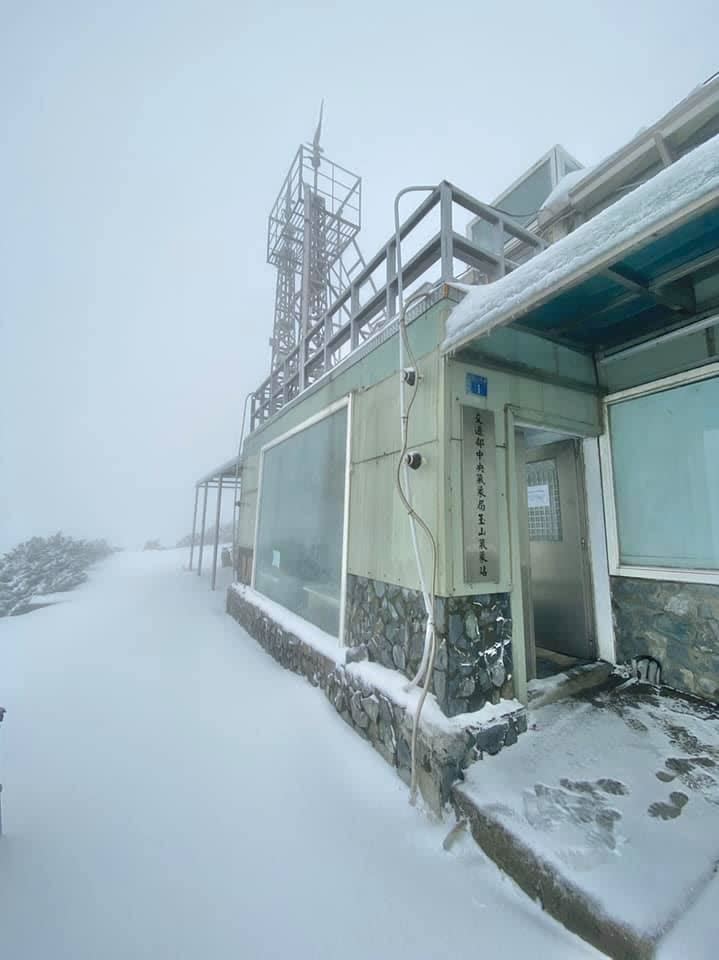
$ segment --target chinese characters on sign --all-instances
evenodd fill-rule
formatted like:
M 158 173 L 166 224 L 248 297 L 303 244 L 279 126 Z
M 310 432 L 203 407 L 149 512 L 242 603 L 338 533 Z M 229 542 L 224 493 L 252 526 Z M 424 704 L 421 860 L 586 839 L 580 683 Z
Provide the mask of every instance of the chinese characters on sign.
M 486 444 L 480 411 L 477 410 L 474 417 L 474 446 L 476 490 L 476 505 L 479 552 L 479 574 L 482 579 L 487 579 L 488 573 L 486 515 L 485 459 L 486 453 Z
M 493 412 L 465 406 L 462 411 L 463 430 L 462 455 L 464 566 L 465 578 L 468 582 L 486 581 L 498 582 L 498 557 L 496 523 L 496 457 Z

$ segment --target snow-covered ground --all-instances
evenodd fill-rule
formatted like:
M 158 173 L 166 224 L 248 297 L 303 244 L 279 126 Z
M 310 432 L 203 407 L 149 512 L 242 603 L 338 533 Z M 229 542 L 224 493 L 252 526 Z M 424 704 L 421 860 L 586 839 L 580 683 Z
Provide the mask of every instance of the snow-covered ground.
M 716 917 L 719 906 L 719 886 L 716 875 L 719 858 L 719 720 L 711 707 L 669 695 L 659 696 L 629 682 L 617 690 L 549 704 L 530 711 L 530 729 L 511 750 L 502 751 L 492 762 L 491 771 L 477 764 L 470 768 L 462 790 L 525 848 L 530 850 L 582 896 L 596 905 L 595 916 L 606 916 L 652 941 L 662 938 L 658 955 L 664 960 L 708 960 L 717 956 Z
M 210 594 L 206 580 L 182 571 L 185 551 L 114 555 L 66 603 L 0 622 L 0 703 L 9 710 L 0 731 L 0 774 L 5 835 L 0 840 L 0 957 L 10 960 L 186 960 L 277 958 L 437 958 L 491 954 L 571 958 L 599 956 L 530 903 L 465 837 L 449 854 L 441 846 L 450 824 L 435 824 L 407 804 L 407 790 L 377 754 L 346 727 L 318 690 L 280 668 L 223 611 L 223 590 Z

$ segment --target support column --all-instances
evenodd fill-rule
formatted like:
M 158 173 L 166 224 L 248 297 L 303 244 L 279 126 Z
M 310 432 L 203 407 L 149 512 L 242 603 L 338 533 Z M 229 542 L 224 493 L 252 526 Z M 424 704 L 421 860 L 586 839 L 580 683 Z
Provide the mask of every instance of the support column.
M 301 318 L 298 342 L 299 388 L 300 392 L 304 391 L 306 384 L 306 336 L 309 325 L 310 292 L 311 280 L 311 211 L 312 195 L 309 187 L 305 182 L 302 187 L 303 197 L 303 250 L 301 300 Z
M 195 492 L 193 518 L 190 551 L 189 570 L 193 570 L 193 559 L 196 530 L 199 492 L 199 488 L 196 484 Z
M 351 332 L 350 336 L 351 348 L 353 351 L 359 344 L 359 329 L 357 323 L 357 316 L 360 305 L 360 298 L 359 287 L 357 283 L 353 282 L 350 286 L 350 316 Z
M 213 555 L 213 565 L 211 585 L 211 589 L 214 590 L 216 585 L 217 562 L 218 556 L 218 550 L 220 534 L 220 525 L 221 499 L 223 483 L 223 478 L 220 476 L 217 488 L 216 513 L 215 536 Z
M 451 281 L 453 276 L 452 195 L 450 186 L 443 182 L 440 186 L 440 236 L 441 258 L 441 278 L 443 282 Z
M 198 576 L 200 576 L 202 571 L 202 567 L 204 543 L 206 524 L 207 498 L 208 498 L 208 483 L 204 483 L 204 493 L 202 515 L 198 565 Z
M 386 323 L 395 317 L 397 307 L 397 260 L 396 239 L 391 239 L 386 247 L 386 301 L 385 305 L 386 315 Z

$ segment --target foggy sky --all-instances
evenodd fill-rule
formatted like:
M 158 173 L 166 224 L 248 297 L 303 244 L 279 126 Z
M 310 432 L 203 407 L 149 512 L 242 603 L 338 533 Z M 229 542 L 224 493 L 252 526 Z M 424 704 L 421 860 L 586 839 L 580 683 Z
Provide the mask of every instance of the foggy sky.
M 138 2 L 0 0 L 0 551 L 31 535 L 55 532 L 104 537 L 132 547 L 153 536 L 171 544 L 190 529 L 193 481 L 236 453 L 243 398 L 269 371 L 275 271 L 265 263 L 266 218 L 299 142 L 311 138 L 321 97 L 326 99 L 323 143 L 329 157 L 363 175 L 363 252 L 369 257 L 391 233 L 394 193 L 409 183 L 449 179 L 488 202 L 557 141 L 585 164 L 594 164 L 717 70 L 715 4 L 704 0 L 504 3 L 334 2 L 324 4 L 161 0 Z

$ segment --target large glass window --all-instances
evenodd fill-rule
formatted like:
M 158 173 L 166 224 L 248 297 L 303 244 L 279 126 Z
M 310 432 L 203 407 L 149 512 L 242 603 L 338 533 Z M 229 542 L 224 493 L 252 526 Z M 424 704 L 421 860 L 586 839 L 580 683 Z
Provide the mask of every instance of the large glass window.
M 609 418 L 620 565 L 707 570 L 719 570 L 719 378 L 712 378 L 609 404 Z
M 263 456 L 256 552 L 255 589 L 330 633 L 339 635 L 346 465 L 347 411 L 345 407 L 265 450 Z

